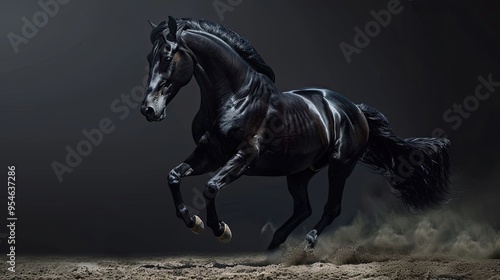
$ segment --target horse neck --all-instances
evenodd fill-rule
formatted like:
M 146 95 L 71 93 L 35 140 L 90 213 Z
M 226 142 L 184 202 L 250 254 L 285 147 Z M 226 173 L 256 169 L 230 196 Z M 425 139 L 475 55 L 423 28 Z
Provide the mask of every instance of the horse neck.
M 194 72 L 194 76 L 200 88 L 201 97 L 201 101 L 199 113 L 203 121 L 209 124 L 216 118 L 218 105 L 217 103 L 218 99 L 217 95 L 212 85 L 203 68 L 198 64 L 196 64 Z
M 183 40 L 196 58 L 198 71 L 195 70 L 195 76 L 202 91 L 210 95 L 201 98 L 212 99 L 211 102 L 219 105 L 225 102 L 228 98 L 233 97 L 243 98 L 249 92 L 241 90 L 252 78 L 256 73 L 232 48 L 220 39 L 215 36 L 202 31 L 192 30 L 186 30 L 182 35 Z

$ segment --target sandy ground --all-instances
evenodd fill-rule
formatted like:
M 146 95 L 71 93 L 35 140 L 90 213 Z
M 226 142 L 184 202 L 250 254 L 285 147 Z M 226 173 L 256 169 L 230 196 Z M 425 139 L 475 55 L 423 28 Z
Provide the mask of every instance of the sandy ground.
M 185 279 L 492 279 L 500 279 L 500 259 L 465 260 L 446 257 L 417 257 L 397 255 L 388 255 L 374 259 L 355 251 L 344 254 L 337 254 L 335 258 L 319 259 L 307 252 L 290 252 L 282 254 L 278 257 L 265 255 L 202 256 L 146 257 L 111 258 L 103 257 L 20 257 L 17 261 L 16 272 L 0 273 L 0 279 Z

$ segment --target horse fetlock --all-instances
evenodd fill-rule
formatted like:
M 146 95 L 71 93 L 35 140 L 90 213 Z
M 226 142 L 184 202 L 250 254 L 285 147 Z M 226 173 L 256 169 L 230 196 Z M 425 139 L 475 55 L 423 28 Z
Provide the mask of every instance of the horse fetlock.
M 185 223 L 188 227 L 192 227 L 194 224 L 194 220 L 192 220 L 190 213 L 189 215 L 189 211 L 187 208 L 184 204 L 180 204 L 177 208 L 176 214 L 178 218 L 179 218 L 183 219 Z
M 182 219 L 183 219 L 183 213 L 181 211 L 177 210 L 176 213 L 176 217 Z
M 221 223 L 221 222 L 207 216 L 207 226 L 212 229 L 213 232 L 215 236 L 218 236 L 222 234 L 224 228 L 223 227 Z

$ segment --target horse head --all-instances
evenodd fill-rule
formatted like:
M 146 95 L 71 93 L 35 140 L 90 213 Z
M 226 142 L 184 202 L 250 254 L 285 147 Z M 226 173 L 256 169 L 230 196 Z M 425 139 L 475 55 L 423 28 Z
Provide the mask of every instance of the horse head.
M 166 107 L 182 87 L 188 84 L 193 75 L 195 66 L 194 57 L 190 50 L 184 47 L 179 41 L 177 21 L 172 17 L 169 17 L 168 23 L 164 21 L 157 25 L 149 21 L 153 29 L 151 33 L 151 40 L 153 47 L 147 57 L 149 64 L 149 72 L 148 85 L 141 109 L 141 113 L 146 117 L 148 121 L 160 121 L 164 119 L 166 115 Z

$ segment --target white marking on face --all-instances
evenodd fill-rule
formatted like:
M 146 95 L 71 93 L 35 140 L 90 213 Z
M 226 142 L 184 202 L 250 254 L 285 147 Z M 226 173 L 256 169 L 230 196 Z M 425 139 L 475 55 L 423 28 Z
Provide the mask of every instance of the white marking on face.
M 149 87 L 151 90 L 157 88 L 158 85 L 161 81 L 161 76 L 158 72 L 157 70 L 159 67 L 159 61 L 157 61 L 153 66 L 151 70 L 152 75 L 153 75 L 151 80 L 149 84 Z

